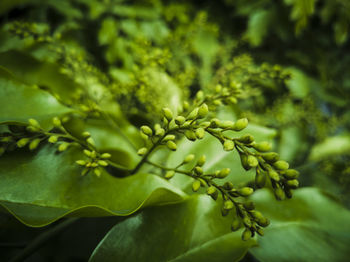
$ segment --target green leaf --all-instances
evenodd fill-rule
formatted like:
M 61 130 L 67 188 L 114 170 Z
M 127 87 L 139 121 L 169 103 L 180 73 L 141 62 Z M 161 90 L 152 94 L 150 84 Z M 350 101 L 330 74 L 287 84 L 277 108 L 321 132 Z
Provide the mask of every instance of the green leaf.
M 316 161 L 328 158 L 331 156 L 349 153 L 350 151 L 350 135 L 346 134 L 347 135 L 341 135 L 327 138 L 327 139 L 320 143 L 315 145 L 312 149 L 309 158 L 312 161 Z
M 255 240 L 245 241 L 241 241 L 241 231 L 232 233 L 230 227 L 232 220 L 232 216 L 225 217 L 221 217 L 220 206 L 207 196 L 197 195 L 180 204 L 161 207 L 156 207 L 145 210 L 137 215 L 126 220 L 116 225 L 104 238 L 97 247 L 90 258 L 90 262 L 99 261 L 131 261 L 168 261 L 187 262 L 205 261 L 209 262 L 220 261 L 238 261 L 244 256 L 248 249 L 255 244 Z
M 296 21 L 296 23 L 295 30 L 296 34 L 301 34 L 300 33 L 307 25 L 309 16 L 310 16 L 314 13 L 315 7 L 317 0 L 284 0 L 285 4 L 290 5 L 292 6 L 291 19 L 295 21 Z
M 172 186 L 166 181 L 156 176 L 147 174 L 139 174 L 123 178 L 114 178 L 104 170 L 99 178 L 91 172 L 81 177 L 82 167 L 77 165 L 75 161 L 81 159 L 86 159 L 79 148 L 72 146 L 62 153 L 58 153 L 54 145 L 45 145 L 35 154 L 23 150 L 7 153 L 0 158 L 0 204 L 22 222 L 30 226 L 43 226 L 69 214 L 76 216 L 104 216 L 108 215 L 127 216 L 146 206 L 179 202 L 185 197 L 184 193 Z
M 15 80 L 10 73 L 1 67 L 0 68 L 0 123 L 10 121 L 27 122 L 30 117 L 40 121 L 43 127 L 47 127 L 51 125 L 51 119 L 56 116 L 73 111 L 71 109 L 64 106 L 57 102 L 57 100 L 51 95 L 45 91 L 41 90 L 34 86 L 28 86 Z
M 292 199 L 280 202 L 275 201 L 273 195 L 267 191 L 260 191 L 254 194 L 253 199 L 258 210 L 271 220 L 271 225 L 266 229 L 265 236 L 258 239 L 259 246 L 249 251 L 260 261 L 272 262 L 276 261 L 280 262 L 309 261 L 348 261 L 348 248 L 350 244 L 350 211 L 346 209 L 323 193 L 319 190 L 314 188 L 305 188 L 296 191 Z

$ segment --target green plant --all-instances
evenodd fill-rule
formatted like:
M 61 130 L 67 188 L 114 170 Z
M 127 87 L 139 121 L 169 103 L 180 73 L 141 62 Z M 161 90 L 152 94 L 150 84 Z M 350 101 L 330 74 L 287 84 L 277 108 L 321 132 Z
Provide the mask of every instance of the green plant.
M 5 1 L 0 2 L 1 27 L 0 42 L 0 203 L 4 210 L 29 227 L 49 227 L 23 250 L 3 255 L 5 259 L 22 260 L 74 222 L 78 224 L 85 217 L 99 217 L 98 224 L 104 223 L 101 217 L 114 216 L 113 226 L 92 252 L 85 252 L 82 258 L 93 261 L 239 261 L 248 253 L 259 261 L 345 261 L 349 242 L 349 211 L 317 188 L 299 188 L 299 171 L 289 168 L 288 162 L 295 162 L 304 137 L 311 137 L 312 131 L 299 132 L 306 127 L 317 127 L 316 142 L 320 141 L 342 121 L 336 118 L 329 122 L 314 100 L 306 100 L 296 105 L 294 98 L 307 96 L 299 84 L 313 82 L 297 69 L 285 68 L 273 62 L 258 63 L 242 48 L 240 39 L 221 30 L 220 21 L 213 20 L 209 11 L 191 2 L 142 1 L 52 0 L 46 2 L 27 0 L 20 3 Z M 266 31 L 252 32 L 254 21 L 267 14 L 251 14 L 253 7 L 246 9 L 240 0 L 234 4 L 227 1 L 216 6 L 236 5 L 238 15 L 249 15 L 248 31 L 242 36 L 254 46 L 262 44 Z M 304 13 L 300 13 L 301 1 L 285 1 L 294 6 L 292 16 L 297 22 L 297 31 L 306 30 L 308 18 L 313 12 L 314 1 L 309 1 Z M 329 146 L 314 146 L 310 159 L 321 159 L 329 154 Z M 340 161 L 322 169 L 342 169 L 344 163 Z M 54 261 L 66 261 L 70 259 L 56 251 Z M 343 151 L 348 147 L 348 136 L 340 137 Z M 270 1 L 255 1 L 263 9 Z M 281 4 L 272 7 L 275 13 Z M 308 248 L 299 249 L 306 243 Z

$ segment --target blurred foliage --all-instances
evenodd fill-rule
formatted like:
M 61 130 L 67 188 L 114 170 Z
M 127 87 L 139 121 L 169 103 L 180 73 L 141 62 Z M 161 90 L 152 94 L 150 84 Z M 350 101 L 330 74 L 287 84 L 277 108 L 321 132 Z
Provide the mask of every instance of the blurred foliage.
M 222 261 L 229 257 L 239 260 L 249 251 L 243 261 L 346 261 L 346 247 L 350 242 L 348 227 L 349 211 L 342 206 L 350 207 L 350 134 L 350 75 L 349 37 L 350 23 L 350 0 L 253 0 L 185 1 L 133 0 L 1 0 L 0 8 L 0 132 L 8 134 L 31 118 L 37 119 L 46 131 L 52 128 L 51 117 L 73 115 L 63 123 L 70 135 L 77 136 L 87 130 L 93 135 L 98 149 L 111 153 L 114 161 L 124 167 L 134 166 L 139 159 L 134 150 L 142 144 L 137 128 L 144 124 L 155 125 L 165 105 L 175 112 L 183 110 L 183 101 L 194 99 L 197 91 L 211 92 L 219 85 L 241 89 L 238 102 L 221 108 L 217 115 L 224 119 L 248 118 L 252 124 L 244 134 L 252 134 L 259 141 L 271 141 L 276 152 L 302 173 L 301 185 L 323 189 L 301 189 L 294 200 L 277 203 L 264 191 L 253 198 L 273 221 L 264 238 L 241 242 L 238 233 L 231 233 L 218 220 L 217 205 L 203 196 L 188 197 L 192 181 L 189 177 L 176 176 L 170 183 L 158 177 L 158 173 L 148 169 L 128 178 L 94 177 L 82 182 L 81 177 L 64 178 L 63 173 L 75 174 L 77 167 L 72 165 L 75 148 L 69 148 L 67 156 L 58 156 L 46 146 L 42 145 L 38 154 L 28 151 L 7 153 L 0 157 L 1 179 L 0 201 L 3 208 L 25 224 L 32 226 L 43 226 L 71 213 L 77 216 L 135 215 L 115 225 L 92 254 L 91 261 L 112 261 L 116 257 L 125 261 L 146 261 L 149 256 L 155 261 L 204 261 Z M 227 179 L 238 185 L 249 185 L 254 177 L 254 172 L 246 172 L 241 168 L 239 158 L 230 158 L 211 139 L 205 138 L 202 144 L 181 141 L 178 152 L 170 155 L 160 150 L 157 156 L 164 163 L 176 165 L 186 153 L 203 152 L 212 160 L 206 164 L 210 170 L 230 166 L 232 172 Z M 48 255 L 50 248 L 41 250 L 35 261 L 74 261 L 67 257 L 56 260 Z M 49 166 L 51 177 L 47 179 L 43 166 Z M 151 252 L 150 244 L 158 246 L 160 252 Z M 89 254 L 82 254 L 80 259 L 87 260 L 92 251 L 90 246 Z M 0 235 L 2 243 L 7 240 L 7 232 Z M 304 245 L 309 246 L 301 252 L 293 252 Z M 294 249 L 284 246 L 287 239 Z M 173 237 L 170 244 L 162 239 Z M 26 238 L 25 230 L 15 224 L 21 231 Z M 138 212 L 139 208 L 154 206 Z M 135 251 L 135 242 L 141 253 Z

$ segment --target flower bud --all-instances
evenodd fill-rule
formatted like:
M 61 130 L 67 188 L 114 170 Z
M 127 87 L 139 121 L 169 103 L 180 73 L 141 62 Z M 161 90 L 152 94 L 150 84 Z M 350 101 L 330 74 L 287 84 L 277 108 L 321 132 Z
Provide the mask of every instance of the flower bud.
M 95 168 L 94 171 L 95 175 L 98 177 L 102 176 L 101 175 L 101 170 L 99 168 Z
M 195 134 L 198 139 L 203 139 L 203 138 L 205 134 L 205 130 L 204 129 L 200 127 L 201 128 L 196 129 Z
M 217 86 L 216 84 L 215 91 L 216 93 L 220 93 L 222 91 L 222 87 L 219 83 Z
M 258 166 L 259 163 L 257 158 L 256 157 L 252 155 L 248 155 L 247 159 L 247 163 L 250 167 L 254 167 Z
M 207 194 L 213 198 L 215 200 L 217 200 L 218 196 L 218 192 L 216 188 L 213 186 L 211 186 L 207 188 Z
M 186 120 L 186 118 L 182 116 L 177 116 L 175 119 L 175 123 L 180 126 L 184 124 Z
M 273 152 L 268 152 L 270 153 L 265 153 L 261 155 L 265 161 L 269 163 L 273 163 L 279 160 L 279 155 L 277 153 Z
M 277 200 L 284 200 L 285 198 L 285 193 L 282 188 L 279 187 L 275 189 L 274 192 L 275 196 Z
M 33 120 L 32 118 L 28 120 L 29 124 L 30 125 L 37 128 L 40 128 L 40 125 L 38 121 L 34 119 Z
M 223 209 L 224 208 L 225 210 L 229 210 L 233 209 L 234 205 L 232 201 L 230 200 L 226 200 L 224 203 Z
M 242 135 L 239 139 L 238 137 L 238 141 L 239 141 L 245 144 L 252 144 L 250 143 L 254 142 L 254 137 L 252 135 L 248 134 L 243 136 Z
M 231 183 L 233 182 L 228 181 L 226 182 L 225 182 L 223 186 L 226 190 L 230 190 L 234 188 L 233 184 Z
M 203 174 L 203 171 L 201 167 L 197 166 L 194 168 L 194 172 L 198 175 L 199 175 L 199 176 Z
M 206 114 L 207 116 L 209 110 L 208 109 L 207 103 L 206 105 L 205 103 L 201 105 L 198 110 L 198 118 L 201 119 L 205 117 L 206 117 Z
M 176 140 L 174 139 L 176 138 L 175 135 L 171 135 L 173 134 L 165 136 L 163 140 L 162 141 L 164 142 Z
M 173 118 L 173 114 L 171 110 L 168 108 L 164 108 L 162 109 L 164 117 L 170 122 Z
M 298 188 L 299 186 L 299 181 L 295 179 L 291 180 L 288 180 L 286 183 L 289 188 L 294 189 Z
M 83 166 L 87 165 L 86 164 L 86 161 L 82 160 L 78 160 L 77 159 L 76 164 Z
M 257 221 L 256 221 L 258 225 L 263 227 L 267 227 L 270 223 L 269 219 L 268 219 L 264 217 L 264 218 Z
M 107 165 L 108 167 L 108 163 L 104 160 L 99 160 L 98 163 L 98 165 L 106 167 Z
M 176 151 L 177 147 L 177 145 L 172 141 L 168 141 L 167 144 L 166 144 L 169 149 L 173 151 Z
M 187 117 L 188 120 L 195 120 L 197 118 L 198 114 L 199 108 L 196 108 L 193 110 L 192 111 Z
M 215 128 L 219 127 L 220 125 L 220 120 L 216 118 L 213 118 L 210 122 L 210 127 Z
M 237 193 L 240 195 L 244 197 L 250 196 L 254 191 L 253 188 L 248 187 L 244 187 L 239 189 L 238 188 Z
M 240 131 L 246 128 L 248 124 L 248 120 L 247 118 L 243 118 L 238 120 L 237 120 L 235 124 L 234 125 L 233 130 L 238 131 Z
M 266 180 L 266 175 L 262 172 L 258 170 L 260 169 L 257 169 L 255 179 L 255 183 L 258 188 L 263 188 L 265 186 Z
M 204 165 L 206 161 L 206 157 L 207 156 L 203 155 L 198 159 L 197 164 L 197 166 L 201 166 L 200 167 Z
M 230 172 L 230 168 L 225 168 L 221 170 L 220 170 L 218 174 L 215 176 L 218 178 L 224 178 L 228 176 Z
M 29 145 L 29 149 L 32 150 L 36 149 L 41 141 L 41 139 L 37 138 L 33 140 L 32 140 Z
M 234 122 L 230 121 L 224 121 L 220 123 L 219 127 L 223 129 L 232 129 L 234 126 Z
M 152 130 L 149 126 L 143 125 L 145 126 L 141 126 L 141 129 L 142 133 L 143 133 L 148 136 L 152 136 L 153 132 Z
M 142 156 L 146 154 L 148 150 L 147 149 L 146 147 L 143 147 L 139 149 L 137 153 L 139 156 Z
M 261 228 L 257 228 L 256 231 L 260 236 L 264 236 L 264 232 Z
M 199 189 L 201 185 L 200 181 L 199 180 L 195 180 L 192 185 L 192 190 L 195 192 L 197 192 Z
M 86 139 L 86 142 L 89 144 L 94 146 L 95 144 L 95 143 L 92 137 L 90 137 Z
M 162 128 L 157 129 L 155 131 L 155 135 L 157 136 L 161 136 L 159 137 L 164 136 L 165 132 L 166 131 Z
M 60 144 L 58 148 L 58 151 L 61 152 L 65 151 L 68 147 L 70 144 L 66 142 L 64 142 Z
M 191 130 L 186 130 L 184 134 L 185 134 L 186 138 L 191 141 L 195 141 L 197 138 L 196 133 Z
M 297 170 L 291 169 L 287 169 L 289 170 L 284 171 L 283 175 L 288 179 L 294 179 L 298 177 L 299 176 L 299 172 Z
M 233 150 L 235 145 L 233 141 L 231 140 L 225 140 L 223 145 L 223 149 L 226 151 L 231 151 Z
M 18 143 L 16 143 L 19 148 L 21 148 L 27 145 L 30 140 L 29 138 L 21 138 L 21 139 L 16 142 Z
M 190 105 L 189 105 L 188 101 L 184 101 L 183 104 L 183 108 L 185 111 L 188 110 Z
M 280 177 L 278 173 L 273 169 L 269 168 L 267 172 L 270 178 L 275 181 L 277 182 L 280 181 Z
M 290 167 L 289 166 L 288 162 L 287 162 L 283 160 L 278 160 L 280 161 L 277 161 L 274 163 L 273 164 L 274 167 L 279 170 L 286 170 Z
M 196 99 L 198 100 L 202 100 L 204 96 L 204 92 L 201 90 L 197 92 L 196 95 Z
M 107 159 L 111 157 L 111 154 L 109 153 L 103 153 L 102 155 L 101 153 L 101 158 Z
M 239 152 L 241 163 L 243 168 L 247 171 L 251 169 L 251 167 L 248 163 L 247 160 L 248 156 L 244 153 Z
M 62 126 L 62 124 L 59 118 L 58 117 L 54 117 L 52 120 L 54 126 L 58 128 Z
M 175 171 L 171 170 L 169 171 L 167 171 L 165 175 L 166 180 L 167 179 L 171 179 L 175 174 Z
M 183 161 L 184 164 L 186 164 L 194 160 L 195 156 L 196 155 L 190 154 L 188 155 L 187 155 Z
M 231 230 L 234 232 L 238 230 L 240 228 L 241 224 L 240 220 L 237 218 L 235 218 L 231 224 Z
M 86 131 L 82 133 L 82 136 L 85 138 L 87 138 L 91 136 L 92 135 L 88 132 Z
M 247 240 L 251 239 L 252 235 L 252 231 L 251 233 L 250 229 L 246 228 L 242 234 L 242 240 L 245 241 L 249 241 Z
M 58 140 L 58 136 L 53 135 L 49 137 L 48 142 L 54 144 L 52 143 L 56 143 Z
M 270 150 L 271 150 L 271 144 L 269 142 L 265 141 L 262 141 L 264 142 L 254 144 L 253 146 L 257 151 L 262 152 L 266 152 Z

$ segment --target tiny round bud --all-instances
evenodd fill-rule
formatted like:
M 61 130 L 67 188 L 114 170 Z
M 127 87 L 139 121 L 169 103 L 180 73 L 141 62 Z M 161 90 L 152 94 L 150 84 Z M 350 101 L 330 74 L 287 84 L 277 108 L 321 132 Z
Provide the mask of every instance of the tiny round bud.
M 185 162 L 185 164 L 190 162 L 194 160 L 195 156 L 196 155 L 190 154 L 188 155 L 187 155 L 183 161 L 184 164 Z
M 264 236 L 264 232 L 261 228 L 257 228 L 256 232 L 261 236 Z
M 92 162 L 90 166 L 96 168 L 94 167 L 98 167 L 98 163 L 94 162 Z
M 32 140 L 29 145 L 29 149 L 32 150 L 36 149 L 41 141 L 41 139 L 37 138 L 33 140 Z
M 173 118 L 173 114 L 171 110 L 168 108 L 164 108 L 162 109 L 164 117 L 170 122 Z
M 230 121 L 224 121 L 220 123 L 219 127 L 225 129 L 232 129 L 234 126 L 234 122 Z
M 147 149 L 146 147 L 143 147 L 139 149 L 137 153 L 139 156 L 142 156 L 146 154 L 148 150 Z
M 251 233 L 250 229 L 246 228 L 242 234 L 242 240 L 245 241 L 249 241 L 247 240 L 251 239 L 252 235 L 252 231 Z
M 204 96 L 204 92 L 201 90 L 197 92 L 196 95 L 196 99 L 198 100 L 202 100 Z
M 86 140 L 87 143 L 94 146 L 95 144 L 95 143 L 92 137 L 88 137 Z
M 168 141 L 167 144 L 166 144 L 169 149 L 173 151 L 176 151 L 177 147 L 177 145 L 172 141 Z
M 274 192 L 275 196 L 277 200 L 284 200 L 285 198 L 285 193 L 282 188 L 279 187 L 275 189 Z
M 257 158 L 256 157 L 252 155 L 248 155 L 247 160 L 247 162 L 250 167 L 254 167 L 258 166 L 259 163 Z
M 241 188 L 237 190 L 238 194 L 244 197 L 250 196 L 254 191 L 253 188 L 248 187 L 244 187 L 242 188 Z
M 183 108 L 185 111 L 188 110 L 190 105 L 189 105 L 188 101 L 184 101 L 183 104 Z
M 215 91 L 216 93 L 220 93 L 222 91 L 222 87 L 219 83 L 217 86 L 216 84 Z
M 288 162 L 287 162 L 283 160 L 278 160 L 280 161 L 277 161 L 274 163 L 273 164 L 274 167 L 279 170 L 286 170 L 290 167 L 289 166 Z
M 211 120 L 210 123 L 210 127 L 215 128 L 219 127 L 220 125 L 220 120 L 216 118 L 215 118 Z
M 29 138 L 21 138 L 21 139 L 16 142 L 18 143 L 16 143 L 19 148 L 21 148 L 27 145 L 30 140 Z
M 298 177 L 299 176 L 299 172 L 297 170 L 291 169 L 289 169 L 283 172 L 285 173 L 283 174 L 285 178 L 286 177 L 288 179 L 294 179 Z
M 95 175 L 98 177 L 102 176 L 101 175 L 101 170 L 99 168 L 95 168 L 94 171 Z
M 248 124 L 248 120 L 247 118 L 243 118 L 238 120 L 237 120 L 235 124 L 234 125 L 233 130 L 238 131 L 240 131 L 246 128 Z
M 49 137 L 48 140 L 49 143 L 56 143 L 58 140 L 58 136 L 53 135 Z
M 218 174 L 215 176 L 218 178 L 224 178 L 228 176 L 230 172 L 230 168 L 225 168 L 221 170 L 220 170 Z
M 153 132 L 151 128 L 149 126 L 143 125 L 145 126 L 141 126 L 141 132 L 148 136 L 152 136 Z
M 254 142 L 254 138 L 253 136 L 248 134 L 249 135 L 240 136 L 242 137 L 238 138 L 238 142 L 239 141 L 245 144 L 252 144 L 250 143 Z
M 195 120 L 197 118 L 198 114 L 199 108 L 195 108 L 195 109 L 191 111 L 191 112 L 187 117 L 188 120 Z
M 197 166 L 201 166 L 200 167 L 204 165 L 206 161 L 206 157 L 207 156 L 203 155 L 198 159 L 197 164 Z
M 191 130 L 186 130 L 184 134 L 185 134 L 186 138 L 191 141 L 195 141 L 197 138 L 196 133 Z
M 195 134 L 198 139 L 203 139 L 203 138 L 205 134 L 205 130 L 204 129 L 200 127 L 201 128 L 196 129 Z
M 194 172 L 198 175 L 199 175 L 199 176 L 203 174 L 203 169 L 201 167 L 197 166 L 194 168 Z
M 107 159 L 111 157 L 111 154 L 107 153 L 103 153 L 102 155 L 101 153 L 101 158 Z
M 232 190 L 234 187 L 232 183 L 233 182 L 228 181 L 224 183 L 223 187 L 227 190 Z
M 270 153 L 266 153 L 262 154 L 263 159 L 269 163 L 273 163 L 279 160 L 279 155 L 277 153 L 273 152 L 268 152 Z
M 257 169 L 256 175 L 255 178 L 255 183 L 258 188 L 263 188 L 265 186 L 266 180 L 266 175 L 262 172 L 261 172 Z
M 269 177 L 273 180 L 277 182 L 280 181 L 280 177 L 278 173 L 273 169 L 268 169 L 267 174 L 268 172 Z
M 247 171 L 251 169 L 251 166 L 248 164 L 248 160 L 247 162 L 248 156 L 244 153 L 239 152 L 241 153 L 239 153 L 240 157 L 241 163 L 244 169 Z
M 86 156 L 91 157 L 91 154 L 92 152 L 86 149 L 83 150 L 83 151 Z
M 52 121 L 54 126 L 57 127 L 61 127 L 62 125 L 61 121 L 58 117 L 54 117 Z
M 286 183 L 289 188 L 294 189 L 298 188 L 299 186 L 299 181 L 295 179 L 291 180 L 288 180 L 287 183 Z
M 58 151 L 61 152 L 65 151 L 69 146 L 70 144 L 66 142 L 64 142 L 60 144 L 58 148 Z
M 108 163 L 104 160 L 99 160 L 98 163 L 98 165 L 106 167 L 107 165 L 108 167 Z
M 203 103 L 205 104 L 202 104 L 198 110 L 198 117 L 199 119 L 203 118 L 207 115 L 209 110 L 208 111 L 208 107 L 207 104 Z
M 238 230 L 240 228 L 241 224 L 240 220 L 237 218 L 235 218 L 231 224 L 231 230 L 234 232 Z
M 229 210 L 233 209 L 234 205 L 232 201 L 230 200 L 226 200 L 224 203 L 223 209 L 224 208 L 225 210 Z
M 86 161 L 82 160 L 78 160 L 77 159 L 76 164 L 83 166 L 87 165 L 86 164 Z
M 175 171 L 171 170 L 169 171 L 167 171 L 165 175 L 166 180 L 167 179 L 171 179 L 175 174 Z
M 271 150 L 271 144 L 269 142 L 265 141 L 262 141 L 264 142 L 254 144 L 253 146 L 257 151 L 262 152 L 266 152 L 270 150 Z
M 177 116 L 175 119 L 175 123 L 180 126 L 184 124 L 186 120 L 186 118 L 182 116 Z
M 223 145 L 223 149 L 226 151 L 231 151 L 233 150 L 235 145 L 233 141 L 231 140 L 225 140 L 224 144 Z
M 170 135 L 165 136 L 163 140 L 162 141 L 164 142 L 176 140 L 174 139 L 176 138 L 175 135 L 170 134 Z
M 164 136 L 165 132 L 166 131 L 162 128 L 157 129 L 155 131 L 155 135 L 158 136 Z
M 40 125 L 38 121 L 34 119 L 33 120 L 32 118 L 28 120 L 29 124 L 30 125 L 34 127 L 40 128 Z
M 87 138 L 91 136 L 90 132 L 86 131 L 82 133 L 82 136 L 85 138 Z
M 213 186 L 209 186 L 207 189 L 207 194 L 210 196 L 215 200 L 217 200 L 218 196 L 218 193 L 217 189 Z
M 199 189 L 201 185 L 201 184 L 199 180 L 195 180 L 192 184 L 192 190 L 195 192 L 197 192 Z

